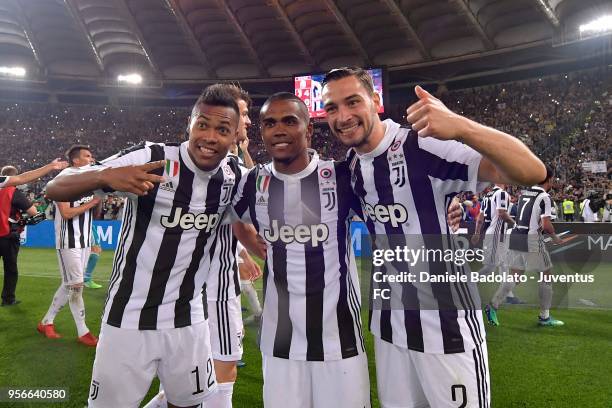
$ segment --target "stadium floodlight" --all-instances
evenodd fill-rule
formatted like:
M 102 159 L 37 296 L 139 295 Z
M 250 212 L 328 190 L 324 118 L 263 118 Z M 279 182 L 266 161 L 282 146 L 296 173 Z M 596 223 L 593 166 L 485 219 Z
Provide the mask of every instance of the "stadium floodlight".
M 143 79 L 141 75 L 134 73 L 130 74 L 120 75 L 119 74 L 117 78 L 118 82 L 124 82 L 130 84 L 136 85 L 142 83 Z
M 25 68 L 21 67 L 16 67 L 0 66 L 0 74 L 8 76 L 20 77 L 24 77 L 26 75 L 26 71 Z
M 579 31 L 582 33 L 587 32 L 600 33 L 612 30 L 612 15 L 605 15 L 592 21 L 588 23 L 579 26 Z

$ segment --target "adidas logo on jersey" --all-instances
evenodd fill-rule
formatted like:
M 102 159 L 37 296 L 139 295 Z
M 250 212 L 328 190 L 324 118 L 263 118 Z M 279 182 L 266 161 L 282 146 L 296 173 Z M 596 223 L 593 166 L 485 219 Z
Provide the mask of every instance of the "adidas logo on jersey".
M 175 192 L 174 186 L 171 180 L 160 185 L 160 189 L 167 191 L 174 192 Z
M 205 213 L 195 214 L 188 212 L 182 214 L 183 209 L 177 206 L 171 220 L 169 216 L 161 216 L 160 222 L 163 227 L 168 228 L 173 228 L 177 226 L 184 230 L 188 230 L 194 228 L 198 230 L 205 230 L 205 232 L 209 232 L 215 228 L 219 224 L 220 220 L 219 214 L 207 214 Z
M 373 206 L 365 202 L 364 209 L 365 215 L 372 220 L 382 223 L 388 223 L 390 222 L 393 227 L 397 227 L 407 221 L 408 216 L 408 212 L 404 206 L 396 203 L 387 205 L 377 204 Z
M 263 197 L 265 196 L 260 196 L 256 203 L 256 205 L 260 205 L 265 206 L 267 205 L 267 200 Z
M 310 242 L 312 247 L 316 247 L 322 242 L 326 241 L 329 235 L 329 230 L 326 224 L 305 225 L 301 224 L 294 227 L 287 225 L 279 226 L 277 220 L 273 220 L 271 224 L 271 228 L 264 230 L 264 238 L 268 241 L 272 243 L 279 241 L 288 244 L 295 242 L 302 244 Z

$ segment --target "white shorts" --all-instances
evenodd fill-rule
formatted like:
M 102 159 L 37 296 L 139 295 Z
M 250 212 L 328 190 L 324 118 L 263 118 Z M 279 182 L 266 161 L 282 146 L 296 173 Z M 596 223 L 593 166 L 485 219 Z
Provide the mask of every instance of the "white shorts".
M 365 354 L 340 360 L 326 361 L 302 361 L 279 358 L 263 354 L 263 391 L 264 407 L 269 408 L 309 408 L 314 407 L 355 408 L 370 407 L 370 386 L 369 382 L 367 358 Z
M 243 354 L 243 346 L 242 342 L 244 335 L 240 296 L 226 301 L 208 301 L 209 324 L 212 353 L 213 359 L 223 361 L 237 361 L 241 359 Z
M 482 263 L 485 265 L 489 265 L 500 266 L 507 262 L 507 241 L 508 237 L 504 237 L 504 241 L 500 241 L 498 236 L 494 234 L 486 234 L 483 244 L 484 254 L 484 259 Z
M 375 347 L 378 389 L 378 396 L 381 408 L 417 408 L 434 407 L 438 408 L 477 407 L 490 408 L 490 389 L 487 345 L 484 341 L 471 351 L 452 354 L 437 354 L 414 351 L 396 346 L 391 343 L 375 338 Z
M 208 323 L 202 322 L 194 325 L 180 328 L 157 330 L 122 329 L 103 323 L 97 347 L 88 402 L 89 408 L 137 408 L 147 393 L 155 376 L 159 378 L 169 402 L 178 406 L 187 406 L 198 405 L 210 397 L 217 387 L 216 378 L 210 348 Z
M 57 249 L 58 260 L 60 272 L 62 277 L 62 281 L 64 285 L 72 285 L 82 283 L 84 282 L 84 273 L 91 251 L 91 247 L 86 248 L 77 248 Z
M 549 253 L 545 250 L 542 252 L 526 252 L 511 250 L 509 256 L 510 260 L 509 265 L 510 268 L 526 271 L 537 271 L 542 272 L 551 269 L 553 265 Z

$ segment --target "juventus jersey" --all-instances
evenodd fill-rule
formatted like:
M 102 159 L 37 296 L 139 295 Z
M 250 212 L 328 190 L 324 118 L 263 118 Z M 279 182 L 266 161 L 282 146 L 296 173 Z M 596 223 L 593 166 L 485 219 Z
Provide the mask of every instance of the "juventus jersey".
M 217 236 L 213 244 L 213 252 L 216 254 L 211 259 L 210 271 L 205 284 L 205 290 L 208 301 L 227 300 L 233 299 L 241 294 L 237 257 L 237 253 L 238 241 L 233 234 L 232 225 L 220 225 Z M 240 157 L 230 153 L 242 167 L 244 163 Z
M 437 236 L 449 249 L 456 249 L 446 221 L 447 209 L 453 197 L 462 191 L 480 192 L 487 185 L 476 183 L 481 156 L 476 151 L 458 142 L 418 137 L 417 133 L 390 120 L 384 120 L 385 134 L 380 144 L 371 152 L 360 155 L 352 149 L 347 153 L 353 189 L 361 201 L 367 227 L 372 236 L 393 236 L 400 239 Z M 397 346 L 428 353 L 457 353 L 471 350 L 485 338 L 478 293 L 475 283 L 438 283 L 416 282 L 390 287 L 390 300 L 371 310 L 370 329 L 375 336 Z M 429 270 L 431 274 L 470 274 L 467 264 L 460 266 L 452 262 L 429 262 L 415 273 Z M 451 298 L 461 307 L 446 304 Z
M 55 202 L 55 215 L 54 222 L 56 245 L 56 249 L 79 248 L 87 248 L 92 246 L 92 224 L 95 207 L 88 210 L 70 219 L 64 219 L 59 210 L 57 202 Z M 91 195 L 69 203 L 70 208 L 75 208 L 90 202 L 95 197 Z M 69 169 L 61 171 L 64 172 Z
M 318 361 L 337 360 L 352 357 L 365 352 L 360 317 L 360 293 L 355 262 L 350 240 L 350 219 L 355 210 L 360 213 L 358 201 L 351 190 L 347 163 L 320 159 L 315 152 L 311 151 L 311 160 L 307 168 L 297 174 L 289 175 L 277 172 L 272 163 L 252 169 L 239 188 L 234 207 L 237 215 L 246 222 L 252 222 L 258 232 L 268 244 L 264 276 L 264 303 L 260 335 L 260 347 L 263 354 L 293 360 Z
M 10 177 L 6 176 L 0 176 L 0 188 L 1 188 L 5 187 Z
M 504 210 L 508 211 L 509 205 L 509 197 L 508 193 L 498 186 L 495 186 L 487 200 L 487 204 L 491 222 L 486 231 L 486 233 L 494 236 L 494 242 L 500 242 L 504 241 L 507 226 L 504 220 L 498 215 L 498 210 Z
M 491 218 L 492 213 L 491 210 L 490 199 L 493 193 L 494 193 L 494 189 L 490 191 L 483 197 L 482 204 L 480 211 L 484 216 L 484 222 L 487 227 L 490 225 L 492 217 Z
M 541 186 L 534 186 L 522 192 L 518 200 L 518 207 L 517 211 L 516 224 L 512 231 L 509 246 L 510 249 L 524 252 L 544 252 L 545 248 L 543 238 L 541 224 L 541 217 L 552 217 L 552 202 L 548 193 Z
M 165 182 L 158 185 L 146 195 L 139 197 L 128 195 L 118 244 L 113 263 L 113 268 L 103 315 L 103 321 L 115 327 L 146 330 L 177 328 L 191 325 L 205 320 L 202 289 L 209 272 L 211 259 L 218 257 L 213 244 L 218 237 L 218 229 L 226 208 L 230 205 L 242 173 L 235 159 L 227 156 L 216 169 L 206 172 L 197 168 L 187 152 L 188 141 L 181 144 L 152 144 L 147 142 L 110 157 L 94 168 L 113 167 L 144 164 L 151 161 L 166 160 L 166 166 L 153 172 L 165 178 Z

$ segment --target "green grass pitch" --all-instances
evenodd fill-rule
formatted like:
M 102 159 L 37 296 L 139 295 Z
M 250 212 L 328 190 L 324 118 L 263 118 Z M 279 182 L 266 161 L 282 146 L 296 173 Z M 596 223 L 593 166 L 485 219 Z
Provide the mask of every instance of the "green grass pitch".
M 559 328 L 540 328 L 536 326 L 537 309 L 531 307 L 508 307 L 500 312 L 501 327 L 487 329 L 493 407 L 572 407 L 612 407 L 612 311 L 601 308 L 586 309 L 564 308 L 553 311 L 554 317 L 566 321 L 566 326 Z M 0 402 L 0 407 L 84 407 L 86 403 L 94 354 L 93 350 L 76 343 L 76 330 L 67 306 L 56 318 L 56 328 L 64 337 L 58 340 L 47 340 L 36 332 L 36 325 L 45 313 L 60 281 L 55 250 L 22 248 L 19 258 L 20 276 L 16 296 L 23 302 L 18 306 L 0 308 L 0 388 L 15 387 L 51 387 L 68 389 L 70 395 L 69 402 L 53 404 Z M 261 356 L 256 346 L 256 328 L 247 326 L 244 346 L 246 367 L 239 369 L 239 376 L 234 391 L 234 407 L 262 407 Z M 104 285 L 106 289 L 84 291 L 88 325 L 95 334 L 99 333 L 101 312 L 111 267 L 112 253 L 106 250 L 101 257 L 95 275 L 96 280 Z M 596 271 L 598 277 L 590 293 L 584 288 L 572 297 L 595 299 L 597 304 L 611 303 L 612 269 L 608 267 Z M 370 364 L 371 392 L 374 407 L 378 407 L 371 335 L 366 334 Z M 516 290 L 517 295 L 528 299 L 536 294 L 534 287 L 527 286 Z M 157 392 L 158 383 L 154 382 L 146 401 Z M 491 287 L 483 287 L 483 298 L 487 298 L 491 292 Z M 363 312 L 365 326 L 367 313 Z

